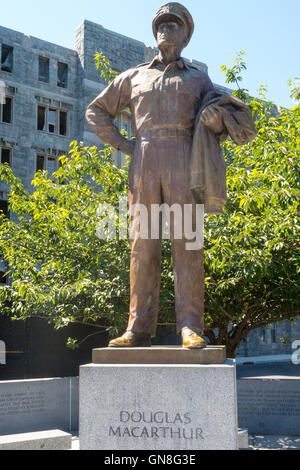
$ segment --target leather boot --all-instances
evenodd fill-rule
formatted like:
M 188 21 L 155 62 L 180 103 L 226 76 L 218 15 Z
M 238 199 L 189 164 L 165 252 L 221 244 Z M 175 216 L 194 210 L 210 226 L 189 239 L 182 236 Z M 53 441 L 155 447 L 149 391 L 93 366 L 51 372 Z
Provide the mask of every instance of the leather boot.
M 126 331 L 122 336 L 115 339 L 109 342 L 109 347 L 120 348 L 124 348 L 145 347 L 151 347 L 151 336 L 148 334 L 137 332 L 130 331 Z
M 200 349 L 206 347 L 206 343 L 204 339 L 196 332 L 187 327 L 185 327 L 181 330 L 182 342 L 182 346 L 185 348 L 190 348 L 188 349 L 196 348 Z

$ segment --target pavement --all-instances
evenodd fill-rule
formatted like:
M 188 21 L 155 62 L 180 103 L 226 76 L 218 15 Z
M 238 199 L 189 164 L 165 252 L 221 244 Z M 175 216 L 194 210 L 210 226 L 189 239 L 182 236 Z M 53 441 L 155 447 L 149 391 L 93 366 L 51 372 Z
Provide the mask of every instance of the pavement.
M 249 450 L 256 450 L 254 451 L 263 450 L 300 450 L 300 437 L 292 436 L 294 437 L 280 436 L 249 436 Z M 72 450 L 79 450 L 79 439 L 77 435 L 73 435 L 72 444 Z
M 236 362 L 239 366 L 239 364 L 250 363 L 256 364 L 263 363 L 288 362 L 292 363 L 292 354 L 275 354 L 277 355 L 273 355 L 251 356 L 237 356 L 236 358 Z
M 279 378 L 300 377 L 300 365 L 295 365 L 289 361 L 290 362 L 260 363 L 252 363 L 237 364 L 237 379 L 248 377 L 252 377 L 269 378 L 267 377 Z
M 300 436 L 298 437 L 294 436 L 290 437 L 286 436 L 249 436 L 249 450 L 300 450 Z

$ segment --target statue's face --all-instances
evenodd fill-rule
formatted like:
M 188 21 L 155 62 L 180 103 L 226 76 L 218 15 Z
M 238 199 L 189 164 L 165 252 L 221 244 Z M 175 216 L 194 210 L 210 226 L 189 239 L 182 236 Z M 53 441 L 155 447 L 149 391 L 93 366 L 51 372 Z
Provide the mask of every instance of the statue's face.
M 184 25 L 180 22 L 175 19 L 171 18 L 171 19 L 162 20 L 159 24 L 157 28 L 157 40 L 158 48 L 169 46 L 174 46 L 181 50 L 185 47 L 186 43 L 186 33 Z

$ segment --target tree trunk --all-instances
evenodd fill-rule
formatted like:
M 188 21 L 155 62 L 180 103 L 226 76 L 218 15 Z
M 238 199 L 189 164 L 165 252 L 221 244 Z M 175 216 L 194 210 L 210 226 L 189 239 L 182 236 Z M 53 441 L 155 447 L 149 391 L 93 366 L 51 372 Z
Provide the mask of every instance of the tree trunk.
M 249 333 L 252 329 L 252 328 L 248 326 L 246 327 L 241 327 L 241 325 L 237 327 L 237 328 L 232 335 L 228 334 L 227 336 L 226 343 L 226 353 L 228 358 L 235 358 L 236 356 L 236 352 L 243 339 L 246 338 Z
M 227 358 L 229 358 L 234 359 L 236 356 L 236 351 L 240 343 L 236 344 L 235 342 L 228 341 L 230 342 L 226 344 L 226 354 Z

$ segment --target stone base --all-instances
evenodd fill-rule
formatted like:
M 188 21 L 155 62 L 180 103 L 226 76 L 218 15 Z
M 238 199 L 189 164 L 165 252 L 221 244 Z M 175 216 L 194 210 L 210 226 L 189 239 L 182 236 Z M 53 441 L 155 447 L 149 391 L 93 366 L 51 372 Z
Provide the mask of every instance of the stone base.
M 80 413 L 79 432 L 81 450 L 238 450 L 238 438 L 235 360 L 227 360 L 222 364 L 192 364 L 188 365 L 166 364 L 161 365 L 145 364 L 91 364 L 80 367 Z
M 133 348 L 109 348 L 93 349 L 92 356 L 92 362 L 95 364 L 223 364 L 226 358 L 226 350 L 225 346 L 211 346 L 201 349 L 189 349 L 173 346 L 153 346 L 155 347 Z
M 51 430 L 49 431 L 44 431 L 29 433 L 18 434 L 12 435 L 0 436 L 0 450 L 71 450 L 72 446 L 72 435 L 59 430 Z

